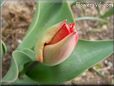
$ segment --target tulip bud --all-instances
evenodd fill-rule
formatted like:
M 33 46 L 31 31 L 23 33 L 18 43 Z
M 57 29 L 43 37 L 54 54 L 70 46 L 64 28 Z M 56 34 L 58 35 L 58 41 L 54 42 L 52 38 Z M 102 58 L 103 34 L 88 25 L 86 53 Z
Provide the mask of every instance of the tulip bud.
M 59 64 L 66 60 L 70 55 L 74 49 L 77 43 L 78 39 L 78 35 L 76 31 L 75 30 L 75 23 L 68 24 L 67 25 L 66 20 L 64 21 L 59 23 L 49 28 L 44 34 L 46 34 L 42 37 L 42 41 L 41 39 L 39 44 L 39 41 L 38 44 L 36 46 L 36 56 L 37 60 L 47 65 L 52 66 Z

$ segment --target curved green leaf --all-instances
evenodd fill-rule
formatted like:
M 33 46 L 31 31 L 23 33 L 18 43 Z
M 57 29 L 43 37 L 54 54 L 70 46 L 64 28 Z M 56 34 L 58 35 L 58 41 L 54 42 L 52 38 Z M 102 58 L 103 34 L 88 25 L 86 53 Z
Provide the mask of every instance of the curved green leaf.
M 52 67 L 47 66 L 43 64 L 36 62 L 35 62 L 31 65 L 32 66 L 26 67 L 26 74 L 32 79 L 44 84 L 44 83 L 47 84 L 54 83 L 54 84 L 56 83 L 60 83 L 71 79 L 79 75 L 87 69 L 94 65 L 105 58 L 113 53 L 113 41 L 88 41 L 80 40 L 77 47 L 76 48 L 73 53 L 67 60 L 60 64 L 56 66 Z
M 23 41 L 19 46 L 18 49 L 29 48 L 33 48 L 35 46 L 37 39 L 42 37 L 43 32 L 44 32 L 50 27 L 55 24 L 57 24 L 57 23 L 66 19 L 67 19 L 68 22 L 73 22 L 74 20 L 72 15 L 71 8 L 70 9 L 69 4 L 64 1 L 63 3 L 61 2 L 56 3 L 54 2 L 56 1 L 52 0 L 52 2 L 45 1 L 45 3 L 41 2 L 40 1 L 38 5 L 37 3 L 37 7 L 36 11 L 35 16 L 31 25 L 28 32 Z M 62 1 L 64 0 L 60 0 Z
M 18 71 L 17 64 L 14 63 L 16 63 L 14 59 L 12 59 L 11 63 L 12 63 L 10 68 L 5 76 L 3 77 L 2 82 L 2 83 L 7 82 L 13 82 L 15 79 L 16 81 L 16 79 L 18 76 Z
M 25 64 L 32 61 L 34 60 L 30 58 L 33 56 L 36 56 L 32 53 L 33 52 L 28 49 L 25 49 L 22 51 L 17 50 L 13 52 L 13 57 L 11 63 L 12 63 L 10 68 L 8 72 L 4 77 L 2 81 L 3 82 L 13 82 L 18 78 L 19 72 L 21 72 L 23 69 L 24 64 Z
M 7 52 L 7 48 L 4 42 L 1 40 L 0 43 L 0 57 L 1 59 L 6 52 Z
M 32 57 L 35 57 L 35 52 L 30 49 L 26 48 L 28 49 L 24 49 L 22 50 L 25 54 L 26 52 L 26 56 L 27 54 L 31 60 L 34 61 L 36 60 Z

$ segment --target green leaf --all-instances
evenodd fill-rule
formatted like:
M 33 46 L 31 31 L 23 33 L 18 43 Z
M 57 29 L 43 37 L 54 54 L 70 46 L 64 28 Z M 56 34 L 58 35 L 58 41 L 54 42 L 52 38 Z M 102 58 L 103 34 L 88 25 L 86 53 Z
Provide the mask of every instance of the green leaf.
M 4 42 L 1 40 L 0 43 L 0 57 L 1 59 L 6 52 L 7 52 L 7 48 Z
M 106 20 L 99 17 L 95 17 L 86 16 L 82 17 L 77 17 L 76 20 L 77 22 L 81 20 L 89 20 L 98 21 L 106 23 L 107 21 Z
M 13 82 L 15 79 L 16 81 L 16 79 L 18 76 L 18 70 L 17 65 L 14 59 L 12 59 L 12 63 L 11 61 L 12 65 L 5 76 L 4 76 L 2 80 L 3 84 L 5 82 Z
M 15 50 L 13 53 L 13 57 L 11 63 L 12 63 L 10 68 L 8 72 L 4 77 L 2 81 L 3 82 L 13 82 L 18 78 L 19 72 L 23 71 L 23 68 L 24 64 L 28 63 L 29 62 L 33 61 L 34 60 L 30 58 L 35 56 L 32 52 L 32 51 L 28 49 L 24 49 L 23 51 Z
M 27 54 L 31 60 L 34 61 L 36 60 L 32 57 L 35 57 L 35 52 L 30 49 L 26 48 L 28 49 L 24 49 L 22 50 L 25 54 L 26 52 L 26 56 Z
M 50 67 L 40 63 L 36 62 L 34 62 L 31 66 L 27 67 L 27 66 L 25 67 L 26 73 L 30 78 L 34 80 L 39 82 L 40 83 L 46 84 L 55 83 L 53 84 L 58 83 L 60 83 L 71 79 L 75 77 L 80 75 L 83 72 L 97 63 L 101 61 L 112 54 L 113 52 L 113 41 L 90 41 L 80 40 L 77 47 L 76 48 L 73 53 L 67 60 L 60 64 L 56 66 Z
M 111 16 L 114 15 L 114 7 L 111 8 L 102 15 L 100 17 L 102 18 L 106 18 Z
M 28 32 L 23 41 L 19 46 L 18 49 L 29 48 L 33 48 L 35 45 L 38 38 L 40 39 L 42 36 L 43 32 L 44 32 L 51 26 L 58 23 L 59 22 L 65 20 L 66 18 L 68 22 L 73 22 L 74 20 L 71 12 L 71 8 L 70 8 L 69 4 L 64 1 L 63 3 L 59 2 L 61 3 L 55 3 L 55 1 L 53 0 L 52 1 L 51 3 L 45 1 L 45 3 L 39 2 L 39 4 L 37 4 L 37 8 L 36 11 L 35 16 L 31 25 Z

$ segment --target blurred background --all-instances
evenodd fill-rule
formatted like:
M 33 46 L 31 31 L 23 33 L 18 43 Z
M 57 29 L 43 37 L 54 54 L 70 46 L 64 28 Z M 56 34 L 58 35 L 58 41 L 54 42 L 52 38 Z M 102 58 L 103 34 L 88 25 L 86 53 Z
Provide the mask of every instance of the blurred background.
M 78 30 L 80 39 L 95 40 L 109 40 L 114 38 L 114 34 L 113 36 L 114 30 L 114 25 L 113 27 L 114 21 L 113 23 L 114 15 L 114 9 L 113 5 L 114 1 L 112 0 L 96 0 L 92 1 L 88 0 L 85 1 L 81 0 L 72 0 L 68 0 L 72 10 L 74 16 L 76 20 L 76 29 Z M 34 0 L 3 0 L 6 2 L 2 5 L 1 10 L 1 17 L 0 22 L 3 24 L 0 26 L 1 31 L 0 34 L 2 34 L 2 39 L 5 43 L 7 46 L 8 50 L 6 54 L 3 59 L 2 66 L 2 77 L 5 75 L 10 66 L 11 57 L 12 53 L 16 48 L 22 41 L 23 37 L 25 36 L 29 26 L 30 25 L 35 11 L 36 1 Z M 112 55 L 103 61 L 97 64 L 92 68 L 91 68 L 84 72 L 81 76 L 77 77 L 72 80 L 65 82 L 65 84 L 108 84 L 114 84 L 114 70 L 113 66 L 114 64 L 113 59 L 113 55 Z

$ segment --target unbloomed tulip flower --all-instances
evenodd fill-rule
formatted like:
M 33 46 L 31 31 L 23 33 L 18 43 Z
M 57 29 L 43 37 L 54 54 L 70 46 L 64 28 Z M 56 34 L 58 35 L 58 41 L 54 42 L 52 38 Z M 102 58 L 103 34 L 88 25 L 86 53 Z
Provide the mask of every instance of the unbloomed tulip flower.
M 76 30 L 75 29 L 75 23 L 73 23 L 67 24 L 66 21 L 67 20 L 63 21 L 51 27 L 45 32 L 43 38 L 42 36 L 42 41 L 41 39 L 39 44 L 39 41 L 36 46 L 36 56 L 37 60 L 47 65 L 52 66 L 56 65 L 61 63 L 68 58 L 74 49 L 78 41 L 78 35 Z

